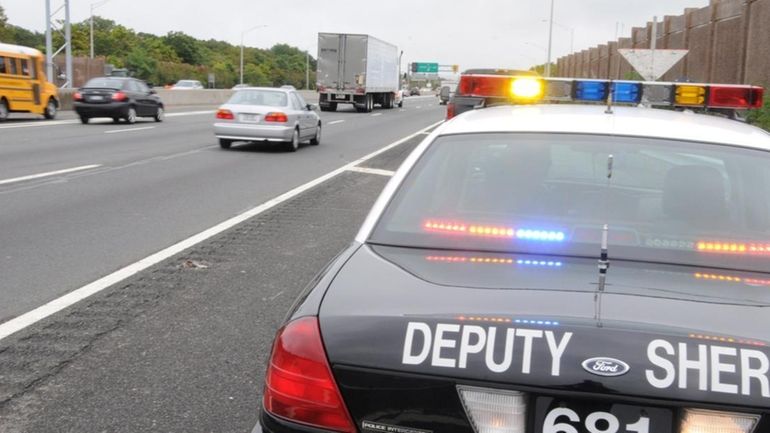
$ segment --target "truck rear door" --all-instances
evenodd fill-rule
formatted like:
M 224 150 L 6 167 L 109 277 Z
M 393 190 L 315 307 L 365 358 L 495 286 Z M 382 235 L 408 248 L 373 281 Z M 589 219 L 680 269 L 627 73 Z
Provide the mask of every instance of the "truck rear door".
M 319 37 L 318 41 L 319 47 L 318 70 L 318 80 L 320 85 L 324 87 L 339 90 L 343 88 L 344 52 L 345 47 L 344 42 L 345 38 L 344 35 L 327 33 L 319 33 Z

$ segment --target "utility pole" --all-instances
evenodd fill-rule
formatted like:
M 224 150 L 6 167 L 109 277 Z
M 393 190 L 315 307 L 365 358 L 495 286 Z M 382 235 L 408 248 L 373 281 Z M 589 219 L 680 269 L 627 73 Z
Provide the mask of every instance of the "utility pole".
M 258 25 L 245 30 L 241 32 L 240 51 L 240 84 L 244 84 L 244 36 L 247 32 L 261 28 L 267 27 L 267 25 Z
M 309 51 L 306 51 L 306 90 L 310 90 L 309 83 Z
M 551 64 L 552 44 L 553 26 L 554 4 L 555 0 L 551 0 L 550 7 L 549 30 L 548 42 L 547 53 L 547 62 L 545 66 L 545 73 L 546 77 L 551 77 Z
M 46 0 L 45 8 L 46 12 L 46 71 L 47 77 L 51 82 L 55 82 L 53 60 L 61 51 L 65 50 L 65 64 L 66 82 L 60 87 L 65 88 L 72 87 L 73 79 L 71 37 L 70 12 L 69 0 L 64 0 L 62 5 L 52 12 L 51 7 L 51 0 Z M 54 16 L 58 14 L 64 8 L 64 30 L 63 34 L 65 41 L 63 46 L 54 51 L 52 41 L 52 31 L 56 30 L 61 32 L 61 29 L 54 28 Z

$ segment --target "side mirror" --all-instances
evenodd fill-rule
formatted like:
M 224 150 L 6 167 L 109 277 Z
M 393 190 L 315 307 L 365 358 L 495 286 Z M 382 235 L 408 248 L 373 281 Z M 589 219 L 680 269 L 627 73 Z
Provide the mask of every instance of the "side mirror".
M 157 94 L 156 90 L 152 89 L 150 89 L 149 92 L 150 96 L 151 95 Z
M 310 111 L 314 111 L 318 109 L 317 105 L 313 104 L 307 104 L 306 108 Z

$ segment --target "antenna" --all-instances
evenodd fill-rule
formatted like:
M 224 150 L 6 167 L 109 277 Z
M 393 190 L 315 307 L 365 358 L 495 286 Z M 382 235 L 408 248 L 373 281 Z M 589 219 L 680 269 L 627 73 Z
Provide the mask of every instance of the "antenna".
M 595 297 L 595 316 L 598 326 L 602 327 L 601 316 L 601 298 L 606 286 L 606 277 L 610 264 L 608 254 L 608 240 L 609 226 L 606 222 L 602 228 L 602 232 L 600 250 L 600 256 L 598 262 L 599 276 L 597 290 Z M 609 193 L 613 169 L 614 156 L 610 153 L 607 160 L 607 186 L 605 192 L 604 213 L 606 219 L 609 209 Z

